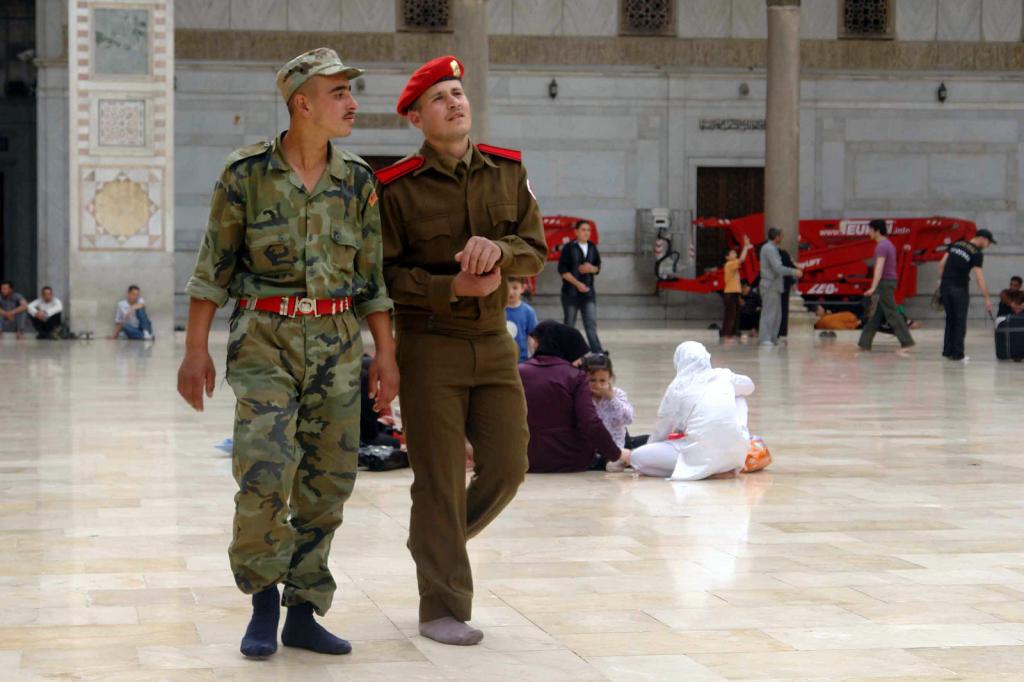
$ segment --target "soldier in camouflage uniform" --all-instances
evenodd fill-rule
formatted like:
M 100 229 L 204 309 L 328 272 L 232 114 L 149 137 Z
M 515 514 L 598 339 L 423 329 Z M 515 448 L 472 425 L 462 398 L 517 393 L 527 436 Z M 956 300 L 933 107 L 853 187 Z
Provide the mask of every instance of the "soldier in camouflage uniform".
M 216 376 L 206 343 L 214 311 L 231 297 L 239 300 L 231 319 L 226 375 L 237 399 L 232 470 L 239 487 L 229 560 L 238 587 L 253 598 L 253 615 L 240 649 L 247 656 L 262 657 L 276 652 L 279 602 L 290 609 L 280 639 L 285 644 L 333 654 L 349 653 L 350 645 L 315 623 L 313 611 L 322 616 L 329 609 L 336 586 L 328 567 L 329 546 L 356 477 L 360 411 L 359 382 L 362 352 L 359 318 L 367 319 L 377 350 L 370 381 L 379 408 L 396 397 L 398 378 L 390 320 L 391 303 L 383 280 L 380 224 L 373 173 L 363 160 L 330 144 L 330 138 L 350 135 L 357 106 L 348 82 L 363 71 L 345 66 L 333 50 L 321 48 L 296 57 L 278 72 L 277 83 L 291 114 L 290 129 L 274 140 L 249 146 L 231 154 L 214 190 L 208 228 L 186 291 L 191 297 L 186 353 L 178 377 L 178 391 L 197 411 L 202 409 L 204 387 L 211 396 Z M 285 585 L 279 598 L 277 583 Z

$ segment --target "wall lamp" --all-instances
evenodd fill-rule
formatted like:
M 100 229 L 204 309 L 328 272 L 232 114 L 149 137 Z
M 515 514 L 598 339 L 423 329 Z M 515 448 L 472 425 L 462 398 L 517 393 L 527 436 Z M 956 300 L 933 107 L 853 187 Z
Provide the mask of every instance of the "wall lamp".
M 557 81 L 553 78 L 548 85 L 548 93 L 549 97 L 553 100 L 557 98 L 558 94 L 558 86 Z
M 937 99 L 940 103 L 944 103 L 947 99 L 948 95 L 948 91 L 946 85 L 942 82 L 937 90 L 936 95 Z

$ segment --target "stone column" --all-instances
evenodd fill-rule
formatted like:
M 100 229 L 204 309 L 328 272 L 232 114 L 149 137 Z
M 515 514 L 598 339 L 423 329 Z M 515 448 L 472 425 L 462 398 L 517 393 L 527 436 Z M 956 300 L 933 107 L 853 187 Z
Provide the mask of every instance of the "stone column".
M 489 46 L 487 0 L 453 0 L 452 4 L 455 53 L 464 64 L 466 71 L 463 83 L 472 107 L 473 119 L 473 142 L 488 142 L 489 135 L 487 74 L 489 69 Z
M 64 301 L 68 301 L 68 236 L 69 232 L 68 195 L 68 69 L 66 32 L 67 12 L 60 0 L 36 0 L 36 44 L 37 90 L 36 96 L 37 122 L 36 148 L 37 152 L 37 281 L 39 286 L 48 285 L 54 287 L 56 295 Z
M 799 185 L 800 22 L 800 0 L 767 0 L 767 123 L 765 161 L 765 203 L 766 227 L 777 227 L 784 230 L 782 246 L 798 261 Z
M 173 228 L 173 0 L 133 0 L 120 6 L 103 0 L 69 0 L 68 16 L 69 178 L 69 287 L 67 298 L 71 322 L 75 331 L 94 331 L 99 337 L 112 332 L 115 307 L 130 284 L 139 284 L 157 335 L 169 336 L 173 328 L 174 307 Z

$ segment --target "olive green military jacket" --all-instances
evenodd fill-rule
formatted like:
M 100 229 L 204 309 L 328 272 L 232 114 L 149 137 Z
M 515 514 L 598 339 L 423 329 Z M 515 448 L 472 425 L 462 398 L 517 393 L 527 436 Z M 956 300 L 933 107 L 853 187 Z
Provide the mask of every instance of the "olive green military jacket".
M 383 277 L 381 230 L 373 172 L 362 158 L 329 145 L 329 158 L 325 172 L 311 193 L 284 158 L 281 143 L 284 134 L 277 139 L 248 146 L 232 153 L 214 189 L 208 225 L 193 274 L 186 287 L 187 295 L 223 306 L 229 298 L 255 298 L 285 296 L 302 296 L 321 299 L 352 297 L 355 313 L 360 317 L 393 308 Z
M 397 329 L 424 329 L 441 333 L 468 334 L 506 333 L 505 311 L 507 292 L 504 276 L 532 277 L 540 272 L 548 255 L 540 211 L 528 184 L 526 170 L 519 161 L 480 151 L 474 144 L 468 164 L 444 157 L 425 142 L 418 155 L 423 159 L 418 167 L 386 183 L 388 173 L 380 172 L 381 211 L 384 245 L 384 276 L 395 303 Z M 497 264 L 504 278 L 500 287 L 487 297 L 455 297 L 451 285 L 461 266 L 454 258 L 472 236 L 484 236 L 497 244 L 502 254 Z

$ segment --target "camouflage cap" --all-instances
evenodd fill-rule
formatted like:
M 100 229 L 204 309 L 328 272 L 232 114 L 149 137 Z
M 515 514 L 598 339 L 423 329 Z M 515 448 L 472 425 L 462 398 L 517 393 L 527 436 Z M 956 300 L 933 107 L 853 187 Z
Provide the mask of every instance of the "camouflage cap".
M 329 48 L 321 47 L 302 54 L 292 59 L 277 72 L 276 79 L 277 86 L 286 103 L 295 91 L 302 85 L 315 75 L 327 76 L 339 74 L 343 74 L 352 79 L 362 76 L 364 71 L 358 68 L 347 66 L 342 62 L 337 52 Z

